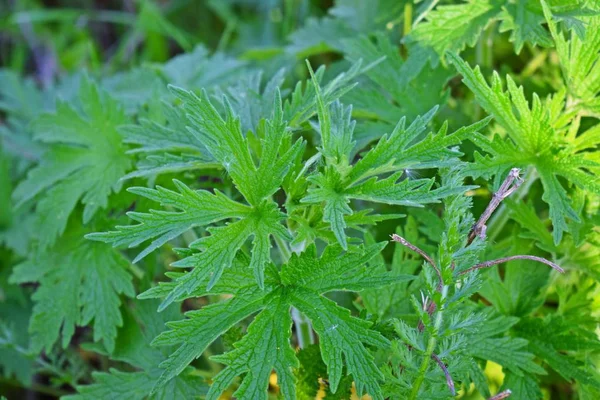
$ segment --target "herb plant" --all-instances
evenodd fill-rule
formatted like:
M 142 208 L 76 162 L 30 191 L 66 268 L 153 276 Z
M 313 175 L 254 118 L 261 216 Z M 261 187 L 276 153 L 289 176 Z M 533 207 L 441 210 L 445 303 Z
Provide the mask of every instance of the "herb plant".
M 234 1 L 201 3 L 141 1 L 122 10 L 52 9 L 30 0 L 26 9 L 15 3 L 5 17 L 9 52 L 0 51 L 0 146 L 0 392 L 9 399 L 40 395 L 69 399 L 265 399 L 360 398 L 385 399 L 591 399 L 600 398 L 600 344 L 598 337 L 600 283 L 600 6 L 593 1 L 367 1 L 336 0 L 332 6 L 307 1 Z M 103 43 L 98 26 L 119 39 L 114 47 Z M 64 41 L 80 44 L 80 53 L 70 51 Z M 204 24 L 189 17 L 201 13 Z

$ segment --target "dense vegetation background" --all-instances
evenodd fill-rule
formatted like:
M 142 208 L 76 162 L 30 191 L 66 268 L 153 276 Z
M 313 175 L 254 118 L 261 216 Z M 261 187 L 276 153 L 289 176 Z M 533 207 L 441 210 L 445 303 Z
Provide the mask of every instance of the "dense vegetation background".
M 300 398 L 332 398 L 505 399 L 600 399 L 598 321 L 600 317 L 600 148 L 600 3 L 595 0 L 420 0 L 275 0 L 53 1 L 0 0 L 0 393 L 10 400 L 65 397 L 69 399 Z

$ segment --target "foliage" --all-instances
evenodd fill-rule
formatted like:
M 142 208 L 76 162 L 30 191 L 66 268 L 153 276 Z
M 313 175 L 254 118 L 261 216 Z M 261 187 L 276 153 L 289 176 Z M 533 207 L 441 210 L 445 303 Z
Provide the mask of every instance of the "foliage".
M 369 397 L 375 399 L 598 398 L 600 266 L 600 5 L 593 1 L 568 0 L 402 1 L 288 1 L 126 2 L 122 10 L 107 9 L 99 2 L 71 9 L 68 3 L 27 0 L 0 11 L 0 23 L 7 39 L 0 39 L 0 316 L 0 393 L 20 399 L 28 390 L 72 400 L 124 398 L 291 399 Z

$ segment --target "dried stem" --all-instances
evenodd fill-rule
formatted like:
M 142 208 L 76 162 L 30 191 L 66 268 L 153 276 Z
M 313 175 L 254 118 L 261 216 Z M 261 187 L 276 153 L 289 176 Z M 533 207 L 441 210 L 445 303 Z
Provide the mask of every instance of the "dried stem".
M 520 259 L 530 260 L 542 263 L 547 265 L 561 273 L 565 272 L 563 268 L 556 264 L 548 260 L 541 257 L 534 256 L 528 255 L 516 255 L 489 261 L 484 262 L 477 264 L 470 268 L 459 273 L 459 275 L 463 275 L 474 270 L 486 268 L 499 264 L 510 261 Z
M 420 255 L 433 267 L 437 274 L 440 281 L 440 289 L 443 282 L 442 274 L 440 270 L 437 266 L 432 258 L 425 252 L 402 237 L 396 234 L 391 235 L 392 240 L 402 244 L 403 245 L 414 251 Z
M 488 400 L 500 400 L 505 399 L 511 396 L 512 393 L 511 390 L 506 390 L 499 393 L 494 396 L 489 398 Z
M 431 354 L 431 358 L 436 361 L 438 365 L 442 370 L 446 378 L 446 382 L 453 397 L 456 393 L 455 389 L 455 386 L 452 378 L 446 366 L 442 360 L 435 354 Z
M 508 175 L 498 190 L 493 196 L 490 202 L 476 223 L 471 230 L 468 237 L 468 244 L 472 243 L 476 236 L 485 237 L 486 228 L 487 228 L 485 224 L 502 201 L 516 191 L 523 181 L 520 177 L 520 169 L 516 168 L 512 168 Z

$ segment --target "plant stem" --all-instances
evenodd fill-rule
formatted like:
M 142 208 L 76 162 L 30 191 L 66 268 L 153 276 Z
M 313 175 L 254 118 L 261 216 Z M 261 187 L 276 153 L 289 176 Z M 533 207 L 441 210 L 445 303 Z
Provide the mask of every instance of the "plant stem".
M 512 168 L 510 172 L 501 185 L 497 192 L 493 196 L 490 202 L 476 223 L 471 230 L 468 237 L 468 244 L 472 243 L 477 236 L 485 237 L 487 228 L 486 223 L 504 199 L 511 195 L 513 193 L 519 188 L 523 181 L 520 177 L 520 169 L 516 168 Z
M 296 332 L 299 346 L 302 349 L 315 342 L 314 338 L 314 334 L 312 329 L 312 325 L 309 319 L 302 313 L 297 309 L 293 307 L 291 312 L 293 321 L 296 328 Z
M 446 366 L 442 360 L 435 354 L 432 354 L 431 358 L 435 361 L 443 372 L 446 378 L 447 385 L 453 397 L 456 395 L 455 385 L 453 380 Z
M 489 227 L 486 233 L 489 241 L 494 242 L 508 221 L 509 217 L 509 210 L 503 203 L 498 209 L 496 213 L 490 218 Z M 536 180 L 538 176 L 537 171 L 533 167 L 528 170 L 523 179 L 524 183 L 520 188 L 516 195 L 516 200 L 522 200 L 528 193 L 532 185 Z
M 443 285 L 443 279 L 442 274 L 440 270 L 431 256 L 430 256 L 421 249 L 406 240 L 406 239 L 396 234 L 391 235 L 392 240 L 402 244 L 420 255 L 432 266 L 436 273 L 439 279 L 439 286 Z
M 437 343 L 437 339 L 436 337 L 442 323 L 442 305 L 437 313 L 434 324 L 434 329 L 429 339 L 424 357 L 420 367 L 418 376 L 413 385 L 409 400 L 414 400 L 418 398 L 420 388 L 424 380 Z M 448 286 L 443 286 L 442 291 L 441 304 L 442 304 L 447 295 L 448 290 Z
M 412 2 L 409 2 L 405 4 L 404 11 L 404 21 L 403 32 L 403 36 L 407 36 L 410 32 L 412 28 L 413 6 Z
M 488 400 L 502 400 L 507 398 L 511 396 L 512 393 L 511 390 L 506 390 L 504 391 L 499 393 L 494 396 L 489 398 Z
M 418 376 L 413 385 L 413 389 L 410 395 L 409 400 L 413 400 L 417 399 L 418 393 L 423 382 L 428 368 L 430 360 L 436 345 L 436 340 L 434 336 L 431 336 L 429 340 L 425 355 L 422 362 L 420 367 Z
M 311 321 L 302 313 L 293 306 L 291 312 L 293 322 L 296 329 L 296 333 L 299 347 L 302 349 L 307 347 L 309 345 L 315 343 L 315 339 L 314 334 L 312 327 Z M 304 250 L 305 246 L 305 241 L 294 251 L 298 254 Z M 286 260 L 291 256 L 291 252 Z M 286 246 L 282 246 L 286 248 Z
M 275 241 L 282 258 L 282 264 L 285 264 L 289 260 L 291 256 L 291 252 L 287 245 L 287 243 L 280 238 L 278 236 L 274 235 Z
M 483 262 L 475 265 L 461 272 L 459 275 L 463 275 L 474 270 L 486 268 L 499 264 L 515 260 L 522 259 L 534 261 L 542 263 L 547 265 L 561 273 L 564 273 L 564 270 L 558 265 L 544 258 L 530 255 L 514 255 L 494 260 Z

